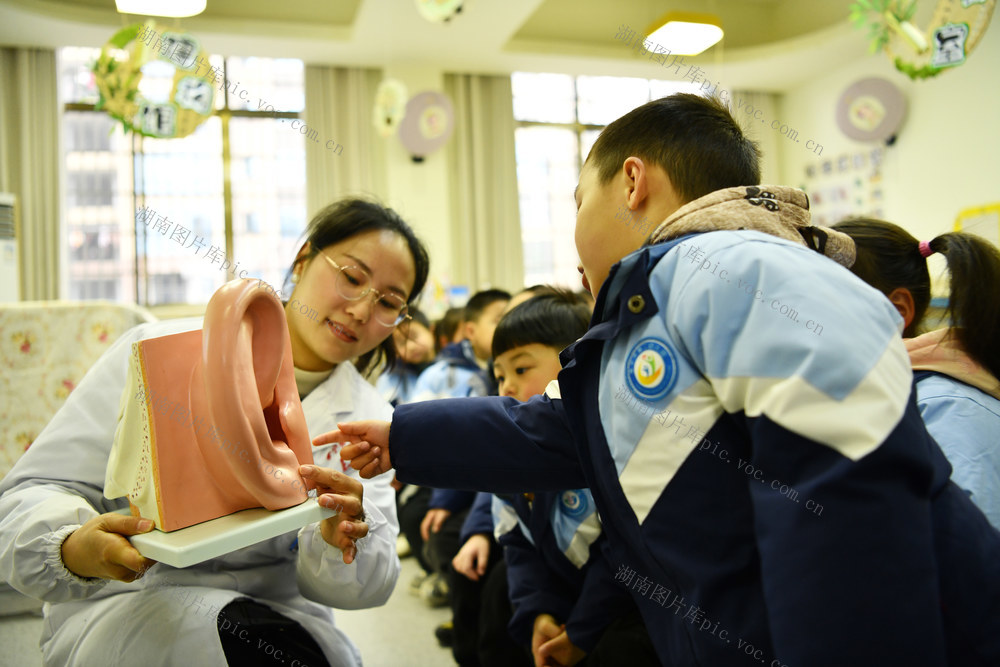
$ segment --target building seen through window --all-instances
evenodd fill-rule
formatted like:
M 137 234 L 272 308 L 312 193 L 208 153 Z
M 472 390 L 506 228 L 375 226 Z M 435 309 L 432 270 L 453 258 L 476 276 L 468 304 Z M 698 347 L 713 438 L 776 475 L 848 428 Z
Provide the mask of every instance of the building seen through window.
M 217 86 L 214 113 L 191 135 L 178 139 L 156 139 L 123 133 L 121 124 L 94 107 L 98 97 L 91 67 L 100 50 L 70 47 L 58 50 L 58 59 L 65 171 L 66 297 L 79 300 L 104 299 L 152 306 L 179 303 L 205 303 L 216 289 L 234 276 L 226 271 L 225 260 L 279 287 L 287 268 L 281 261 L 293 255 L 308 218 L 305 202 L 305 137 L 289 130 L 283 119 L 297 117 L 304 109 L 304 66 L 300 60 L 211 56 L 212 64 L 225 69 L 226 77 L 279 111 L 275 116 Z M 174 72 L 168 64 L 154 62 L 143 74 L 143 90 L 169 87 Z

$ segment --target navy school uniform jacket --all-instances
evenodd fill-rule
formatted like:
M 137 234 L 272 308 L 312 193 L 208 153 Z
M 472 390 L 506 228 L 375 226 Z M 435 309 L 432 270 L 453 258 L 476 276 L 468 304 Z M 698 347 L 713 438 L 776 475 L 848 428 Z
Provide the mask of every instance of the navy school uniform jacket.
M 470 507 L 469 512 L 461 528 L 459 539 L 460 544 L 464 544 L 472 536 L 478 534 L 493 535 L 494 531 L 493 516 L 491 510 L 493 494 L 483 493 L 476 493 Z
M 534 619 L 541 614 L 550 614 L 559 622 L 575 628 L 570 638 L 576 646 L 589 651 L 618 610 L 619 614 L 634 607 L 622 589 L 612 584 L 605 564 L 595 565 L 601 559 L 600 546 L 601 527 L 592 496 L 587 488 L 554 492 L 538 492 L 530 502 L 522 493 L 493 497 L 492 506 L 497 542 L 503 547 L 507 568 L 509 592 L 514 611 L 509 627 L 511 635 L 521 644 L 530 646 Z M 601 566 L 601 574 L 593 573 L 594 568 Z
M 661 661 L 667 665 L 787 665 L 791 667 L 890 665 L 1000 664 L 1000 535 L 948 478 L 951 469 L 924 427 L 914 402 L 909 361 L 899 335 L 899 316 L 885 298 L 838 265 L 807 248 L 755 231 L 716 231 L 639 249 L 613 268 L 601 290 L 589 332 L 563 353 L 564 368 L 546 395 L 521 403 L 509 398 L 480 398 L 400 407 L 394 415 L 389 448 L 400 480 L 434 486 L 454 485 L 499 493 L 590 487 L 602 519 L 614 581 L 629 592 L 641 612 Z

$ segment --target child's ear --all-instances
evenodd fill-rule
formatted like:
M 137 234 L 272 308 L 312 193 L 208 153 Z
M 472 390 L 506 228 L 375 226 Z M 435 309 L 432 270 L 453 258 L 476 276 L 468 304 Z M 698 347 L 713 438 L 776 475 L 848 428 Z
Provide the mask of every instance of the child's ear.
M 914 300 L 910 291 L 904 287 L 898 287 L 888 294 L 887 296 L 890 301 L 897 309 L 904 321 L 904 329 L 908 329 L 915 316 L 915 309 Z
M 625 175 L 626 197 L 630 204 L 635 204 L 635 209 L 638 209 L 649 195 L 648 168 L 641 158 L 631 156 L 624 161 L 623 170 Z
M 476 325 L 475 321 L 466 321 L 463 324 L 464 339 L 470 340 L 474 337 L 476 330 Z

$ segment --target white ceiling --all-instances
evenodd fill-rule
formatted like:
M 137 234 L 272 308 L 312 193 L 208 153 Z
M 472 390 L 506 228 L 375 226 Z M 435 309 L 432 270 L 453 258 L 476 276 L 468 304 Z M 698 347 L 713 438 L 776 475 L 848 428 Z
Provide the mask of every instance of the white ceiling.
M 305 0 L 293 3 L 270 0 L 208 0 L 208 10 L 202 15 L 177 21 L 197 35 L 212 53 L 302 58 L 305 62 L 377 67 L 422 66 L 453 72 L 504 73 L 518 70 L 671 78 L 672 71 L 636 56 L 614 37 L 620 23 L 641 30 L 666 11 L 676 9 L 717 13 L 727 35 L 721 44 L 687 63 L 700 65 L 712 78 L 732 87 L 780 92 L 791 88 L 823 69 L 868 56 L 865 36 L 847 24 L 849 0 L 529 0 L 468 0 L 462 12 L 448 24 L 431 24 L 419 17 L 413 0 Z M 0 0 L 0 44 L 30 46 L 100 46 L 120 26 L 137 19 L 116 14 L 113 0 Z

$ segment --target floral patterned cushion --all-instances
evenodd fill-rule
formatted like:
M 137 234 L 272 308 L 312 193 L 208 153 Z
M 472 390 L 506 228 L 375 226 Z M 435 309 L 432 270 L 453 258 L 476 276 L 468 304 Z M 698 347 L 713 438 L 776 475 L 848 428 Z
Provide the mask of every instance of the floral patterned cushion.
M 47 302 L 0 303 L 0 479 L 5 475 L 57 411 L 91 366 L 118 337 L 133 326 L 157 319 L 144 309 L 130 305 L 102 302 Z

